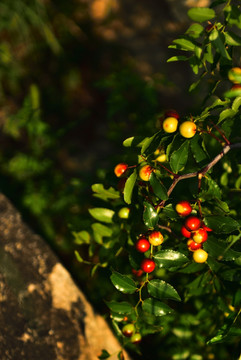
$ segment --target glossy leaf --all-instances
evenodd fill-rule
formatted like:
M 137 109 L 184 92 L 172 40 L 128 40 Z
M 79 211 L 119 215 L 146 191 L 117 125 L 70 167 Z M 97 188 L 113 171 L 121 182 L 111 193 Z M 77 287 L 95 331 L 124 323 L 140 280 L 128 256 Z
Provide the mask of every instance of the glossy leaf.
M 135 283 L 132 279 L 125 275 L 123 275 L 117 272 L 112 272 L 112 274 L 110 278 L 113 284 L 116 288 L 119 291 L 123 293 L 133 294 L 137 289 Z
M 216 15 L 214 10 L 209 8 L 201 7 L 203 8 L 197 7 L 195 8 L 191 8 L 188 12 L 188 16 L 193 20 L 198 22 L 202 22 L 213 19 Z
M 204 245 L 204 249 L 212 256 L 218 259 L 218 260 L 233 261 L 237 259 L 241 256 L 241 252 L 239 252 L 229 248 L 229 244 L 223 241 L 217 240 L 217 239 L 210 236 L 208 240 Z
M 147 298 L 142 304 L 143 311 L 144 311 L 156 316 L 163 316 L 168 315 L 173 313 L 173 310 L 167 305 L 155 299 L 151 298 Z
M 150 295 L 156 298 L 160 299 L 167 298 L 178 301 L 181 301 L 181 299 L 174 287 L 168 283 L 162 280 L 154 279 L 156 280 L 152 280 L 148 283 L 147 288 Z
M 124 200 L 127 204 L 131 204 L 132 195 L 135 184 L 137 177 L 137 173 L 136 168 L 133 173 L 129 176 L 125 184 L 124 191 Z
M 143 154 L 146 156 L 150 155 L 150 154 L 156 150 L 160 143 L 161 137 L 163 136 L 163 132 L 161 131 L 159 131 L 151 137 L 147 138 L 143 141 L 141 152 Z
M 240 224 L 234 219 L 230 217 L 224 216 L 206 216 L 204 221 L 206 225 L 212 229 L 216 233 L 225 233 L 227 234 L 239 229 L 240 228 Z
M 189 262 L 189 259 L 183 254 L 177 251 L 171 250 L 161 250 L 154 255 L 154 259 L 158 267 L 162 268 L 162 267 L 166 268 L 177 267 L 181 266 Z
M 133 310 L 133 308 L 131 304 L 127 302 L 123 302 L 111 301 L 108 302 L 108 300 L 106 303 L 110 310 L 116 313 L 121 314 L 130 314 Z
M 216 335 L 207 342 L 208 345 L 224 341 L 231 337 L 236 336 L 241 336 L 241 331 L 240 327 L 235 327 L 236 315 L 237 314 L 232 314 L 232 315 L 225 319 L 225 323 L 223 325 L 218 331 Z
M 89 213 L 90 213 L 92 217 L 99 221 L 107 223 L 112 223 L 112 219 L 115 213 L 113 210 L 105 208 L 91 208 L 93 209 L 89 209 Z
M 189 141 L 185 141 L 180 147 L 179 149 L 173 152 L 170 158 L 170 165 L 174 173 L 179 173 L 177 172 L 184 168 L 188 159 Z
M 153 172 L 152 173 L 150 177 L 150 185 L 151 185 L 155 195 L 160 199 L 163 200 L 167 200 L 168 198 L 167 191 L 165 187 Z
M 144 206 L 143 219 L 145 225 L 149 228 L 154 228 L 156 225 L 158 221 L 158 216 L 157 212 L 151 204 L 147 202 L 144 202 Z

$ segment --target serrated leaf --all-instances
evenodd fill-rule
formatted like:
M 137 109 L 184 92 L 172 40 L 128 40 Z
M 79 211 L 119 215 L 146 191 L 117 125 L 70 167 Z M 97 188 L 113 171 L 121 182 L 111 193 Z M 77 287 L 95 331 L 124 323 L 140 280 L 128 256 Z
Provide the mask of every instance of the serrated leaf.
M 147 289 L 150 295 L 156 298 L 160 299 L 167 298 L 178 301 L 181 301 L 181 299 L 174 287 L 168 283 L 162 280 L 155 279 L 148 282 Z
M 192 9 L 188 10 L 188 16 L 193 20 L 198 22 L 202 22 L 213 19 L 216 15 L 214 10 L 209 8 L 202 7 L 196 7 L 194 8 L 190 8 Z
M 173 313 L 173 310 L 167 305 L 159 301 L 152 298 L 149 298 L 145 300 L 144 301 L 142 304 L 142 310 L 156 316 L 164 316 Z
M 188 159 L 189 141 L 187 140 L 181 145 L 179 149 L 173 152 L 170 158 L 170 165 L 172 169 L 173 172 L 176 173 L 185 167 L 186 163 Z
M 94 192 L 93 196 L 100 198 L 104 200 L 113 199 L 118 199 L 120 196 L 119 192 L 114 189 L 115 188 L 110 187 L 109 189 L 105 189 L 103 185 L 104 184 L 93 184 L 92 187 L 92 191 Z
M 99 221 L 106 223 L 112 223 L 112 219 L 115 213 L 113 210 L 105 208 L 91 208 L 93 209 L 89 209 L 89 213 L 90 213 L 92 217 Z
M 206 216 L 204 221 L 206 225 L 212 229 L 216 233 L 225 233 L 227 234 L 239 229 L 240 228 L 240 224 L 234 219 L 230 217 L 224 216 Z
M 161 250 L 154 255 L 154 259 L 158 267 L 162 268 L 163 267 L 167 269 L 170 268 L 174 267 L 178 267 L 184 265 L 184 264 L 189 262 L 189 259 L 183 254 L 177 251 L 171 250 Z
M 106 303 L 110 310 L 116 313 L 121 314 L 130 314 L 133 310 L 133 308 L 131 304 L 127 302 L 123 302 L 111 301 L 106 301 Z
M 126 147 L 141 147 L 143 145 L 143 141 L 146 141 L 144 140 L 146 139 L 141 136 L 133 136 L 128 138 L 123 141 L 123 146 Z
M 167 200 L 168 198 L 167 191 L 165 187 L 161 182 L 156 176 L 153 171 L 150 177 L 150 185 L 151 185 L 155 195 L 160 199 L 163 200 Z
M 143 205 L 144 205 L 143 220 L 145 225 L 149 228 L 154 228 L 156 225 L 158 221 L 158 214 L 154 207 L 149 203 L 148 202 L 144 202 Z
M 137 288 L 134 281 L 130 278 L 127 276 L 114 271 L 111 276 L 110 278 L 113 284 L 116 288 L 119 291 L 123 293 L 133 294 L 137 289 Z
M 137 177 L 137 173 L 136 168 L 133 173 L 129 176 L 125 184 L 124 191 L 124 200 L 127 204 L 131 204 L 132 195 L 133 191 L 136 181 Z
M 170 62 L 180 61 L 184 61 L 188 60 L 188 57 L 184 56 L 174 56 L 170 58 L 166 61 L 169 63 Z

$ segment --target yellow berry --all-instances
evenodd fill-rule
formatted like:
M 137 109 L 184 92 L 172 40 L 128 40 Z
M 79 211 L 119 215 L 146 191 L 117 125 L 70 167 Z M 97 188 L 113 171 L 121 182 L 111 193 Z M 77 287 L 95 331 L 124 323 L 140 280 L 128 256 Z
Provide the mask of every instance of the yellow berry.
M 178 120 L 174 117 L 167 117 L 163 122 L 163 130 L 167 133 L 172 133 L 176 131 L 178 126 Z
M 185 121 L 180 125 L 179 130 L 181 135 L 186 138 L 191 138 L 195 135 L 196 131 L 196 126 L 194 122 L 190 121 Z

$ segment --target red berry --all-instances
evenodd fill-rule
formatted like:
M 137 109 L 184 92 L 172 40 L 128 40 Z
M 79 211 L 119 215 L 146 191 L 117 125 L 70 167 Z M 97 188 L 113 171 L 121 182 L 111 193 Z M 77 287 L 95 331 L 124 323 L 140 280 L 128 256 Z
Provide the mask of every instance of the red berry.
M 128 164 L 124 163 L 120 163 L 116 165 L 114 169 L 114 172 L 117 177 L 118 177 L 122 176 L 127 169 L 128 168 Z
M 191 238 L 189 241 L 188 239 L 187 245 L 189 250 L 191 251 L 195 251 L 200 248 L 201 248 L 202 244 L 201 246 L 201 243 L 198 243 L 194 242 Z
M 177 212 L 180 216 L 186 216 L 190 215 L 191 211 L 192 213 L 192 208 L 189 202 L 184 200 L 182 201 L 181 201 L 177 203 L 175 208 Z
M 148 239 L 144 238 L 139 238 L 136 243 L 135 246 L 137 251 L 144 253 L 145 252 L 149 250 L 150 246 L 150 241 L 149 243 Z
M 157 246 L 163 243 L 164 239 L 162 233 L 159 231 L 152 231 L 149 236 L 148 238 L 151 245 L 156 246 Z
M 181 228 L 181 232 L 184 237 L 189 238 L 191 237 L 191 232 L 187 230 L 185 226 L 183 225 Z
M 194 231 L 200 228 L 201 224 L 201 220 L 197 217 L 195 216 L 191 216 L 187 218 L 184 224 L 187 229 L 187 230 L 192 231 Z
M 141 264 L 141 268 L 144 272 L 149 273 L 153 272 L 155 268 L 155 262 L 151 259 L 146 258 L 144 259 L 143 260 Z
M 208 239 L 208 236 L 207 231 L 202 228 L 199 228 L 199 229 L 193 232 L 192 234 L 192 238 L 196 243 L 200 243 L 200 244 L 204 242 Z

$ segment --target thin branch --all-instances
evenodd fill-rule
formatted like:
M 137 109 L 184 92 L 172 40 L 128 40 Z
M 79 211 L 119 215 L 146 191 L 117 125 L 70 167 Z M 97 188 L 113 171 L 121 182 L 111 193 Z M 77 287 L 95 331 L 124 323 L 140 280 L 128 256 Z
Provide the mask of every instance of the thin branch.
M 168 197 L 169 197 L 179 181 L 190 178 L 197 177 L 201 178 L 202 177 L 214 166 L 222 159 L 224 155 L 225 155 L 232 149 L 241 147 L 241 143 L 236 143 L 232 144 L 229 144 L 225 145 L 220 153 L 208 164 L 202 169 L 196 172 L 180 175 L 176 175 L 173 182 L 172 183 L 167 192 Z M 155 207 L 158 208 L 162 208 L 167 200 L 163 200 Z

